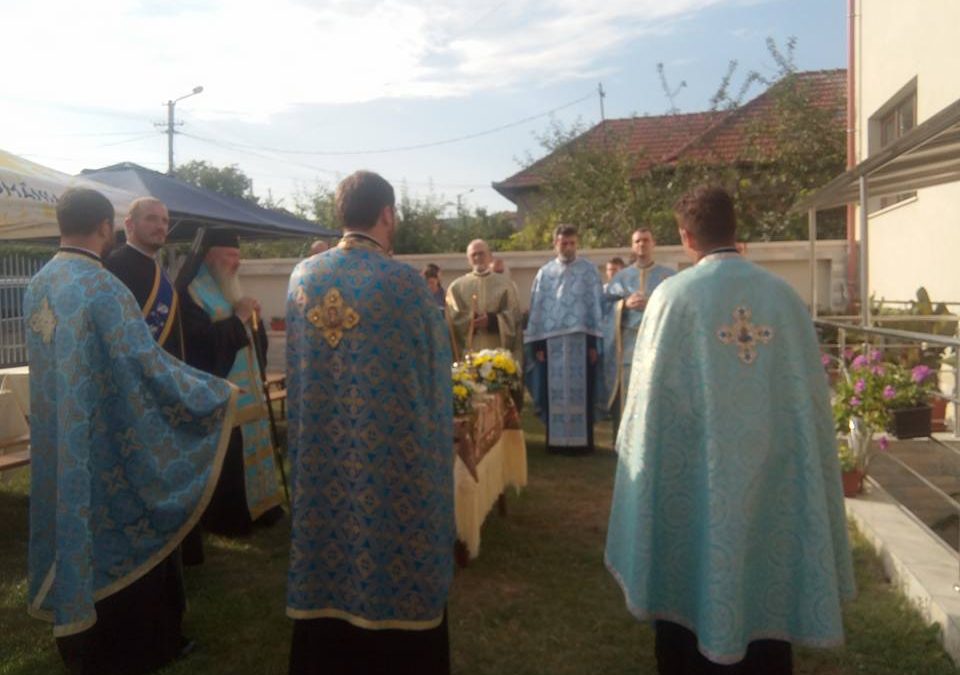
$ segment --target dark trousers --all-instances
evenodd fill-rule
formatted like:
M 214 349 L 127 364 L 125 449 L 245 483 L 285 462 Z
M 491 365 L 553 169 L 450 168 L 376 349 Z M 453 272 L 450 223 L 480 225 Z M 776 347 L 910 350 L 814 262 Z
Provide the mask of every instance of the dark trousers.
M 724 665 L 714 663 L 705 658 L 697 649 L 697 638 L 693 632 L 675 623 L 664 621 L 657 621 L 655 650 L 659 675 L 792 675 L 792 648 L 789 642 L 777 640 L 758 640 L 750 643 L 744 659 L 734 664 Z
M 69 672 L 74 675 L 136 675 L 156 670 L 177 657 L 185 641 L 181 633 L 181 621 L 185 605 L 179 555 L 177 551 L 128 587 L 96 603 L 97 623 L 85 632 L 56 639 L 58 649 Z
M 405 630 L 371 630 L 359 628 L 343 620 L 327 618 L 294 621 L 294 626 L 289 667 L 289 675 L 450 675 L 450 663 L 447 615 L 445 611 L 442 623 L 435 628 L 423 631 Z

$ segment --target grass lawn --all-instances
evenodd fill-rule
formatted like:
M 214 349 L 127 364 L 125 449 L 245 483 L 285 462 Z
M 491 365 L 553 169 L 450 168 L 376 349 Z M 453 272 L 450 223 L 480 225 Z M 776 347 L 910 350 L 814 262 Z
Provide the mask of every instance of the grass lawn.
M 449 605 L 453 671 L 459 675 L 606 675 L 655 673 L 652 631 L 627 615 L 620 593 L 601 561 L 616 456 L 609 449 L 609 429 L 598 426 L 598 440 L 607 448 L 588 458 L 549 457 L 544 451 L 542 427 L 527 416 L 526 421 L 530 483 L 521 495 L 510 493 L 508 518 L 492 513 L 484 527 L 480 557 L 457 573 Z M 165 675 L 208 673 L 285 673 L 291 627 L 283 612 L 288 539 L 288 527 L 283 523 L 242 540 L 206 538 L 207 563 L 187 570 L 189 610 L 185 618 L 185 632 L 200 644 L 188 658 L 162 671 Z M 847 647 L 831 651 L 797 650 L 795 658 L 796 673 L 827 675 L 935 675 L 957 672 L 937 642 L 936 629 L 924 625 L 918 614 L 885 582 L 879 562 L 862 539 L 854 536 L 859 598 L 846 608 Z M 63 672 L 49 626 L 26 616 L 27 474 L 21 470 L 0 483 L 0 675 L 46 675 Z

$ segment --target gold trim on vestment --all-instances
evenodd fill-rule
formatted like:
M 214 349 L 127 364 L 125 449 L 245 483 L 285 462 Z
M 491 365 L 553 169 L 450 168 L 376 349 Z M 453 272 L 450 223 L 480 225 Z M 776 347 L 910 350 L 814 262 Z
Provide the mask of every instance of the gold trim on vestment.
M 429 630 L 437 627 L 442 623 L 443 617 L 442 613 L 435 619 L 420 621 L 394 620 L 374 621 L 360 617 L 342 610 L 332 608 L 313 610 L 303 610 L 287 607 L 286 612 L 288 617 L 296 620 L 324 618 L 332 618 L 344 620 L 354 626 L 369 630 L 381 630 L 392 629 L 416 631 L 421 630 Z
M 153 304 L 159 291 L 162 276 L 159 264 L 158 265 L 155 260 L 155 274 L 152 288 L 142 308 L 142 312 L 145 317 L 149 315 Z M 159 339 L 158 342 L 162 342 Z
M 622 340 L 622 316 L 625 309 L 625 299 L 620 298 L 615 305 L 614 312 L 615 358 L 615 380 L 611 389 L 607 405 L 608 409 L 612 408 L 620 392 L 622 376 L 622 353 L 623 349 Z M 621 411 L 623 410 L 624 404 L 623 397 L 621 397 L 620 404 Z
M 234 421 L 238 391 L 234 385 L 230 384 L 231 390 L 229 400 L 220 431 L 220 436 L 208 482 L 194 511 L 184 524 L 161 549 L 124 576 L 93 593 L 93 601 L 96 602 L 117 593 L 143 577 L 174 552 L 193 528 L 198 524 L 212 497 L 220 476 Z M 95 610 L 92 618 L 61 626 L 55 626 L 53 632 L 55 637 L 63 637 L 81 632 L 93 626 L 97 620 Z M 55 620 L 54 612 L 43 610 L 33 611 L 32 604 L 30 613 L 34 616 L 49 621 Z

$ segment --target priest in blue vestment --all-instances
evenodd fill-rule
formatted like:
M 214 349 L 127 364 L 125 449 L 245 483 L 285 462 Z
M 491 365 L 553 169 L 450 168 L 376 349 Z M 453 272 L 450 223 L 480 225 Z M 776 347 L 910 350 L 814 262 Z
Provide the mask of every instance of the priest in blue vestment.
M 632 233 L 631 246 L 636 258 L 636 262 L 618 272 L 605 287 L 603 297 L 604 304 L 603 367 L 604 394 L 603 407 L 611 411 L 615 434 L 618 426 L 630 379 L 630 372 L 637 335 L 649 297 L 661 282 L 676 273 L 672 268 L 656 264 L 653 257 L 655 242 L 652 232 L 648 227 L 642 227 Z
M 542 266 L 533 281 L 529 319 L 523 339 L 533 357 L 526 359 L 526 380 L 539 416 L 546 426 L 548 452 L 574 454 L 593 452 L 593 423 L 602 330 L 602 283 L 596 266 L 588 260 L 577 257 L 578 234 L 575 227 L 560 224 L 555 231 L 554 242 L 557 258 Z
M 697 265 L 663 282 L 648 302 L 636 347 L 632 379 L 617 444 L 619 460 L 606 544 L 606 564 L 624 592 L 627 607 L 638 619 L 656 621 L 656 652 L 659 673 L 792 673 L 792 643 L 824 647 L 843 643 L 841 601 L 854 595 L 854 585 L 829 392 L 820 361 L 817 339 L 807 308 L 787 283 L 740 256 L 735 247 L 736 220 L 732 199 L 722 188 L 702 187 L 681 198 L 675 208 L 683 245 Z
M 154 337 L 166 351 L 180 360 L 185 361 L 183 330 L 179 293 L 157 257 L 167 238 L 169 223 L 169 213 L 162 201 L 150 196 L 134 200 L 124 221 L 127 242 L 113 250 L 104 262 L 104 266 L 118 278 L 131 290 Z M 182 560 L 185 565 L 197 565 L 203 563 L 204 557 L 201 531 L 199 526 L 185 538 L 182 545 Z
M 234 417 L 236 393 L 229 383 L 196 370 L 171 357 L 157 342 L 130 291 L 102 266 L 101 257 L 113 242 L 113 207 L 103 195 L 91 189 L 65 191 L 56 206 L 61 235 L 61 250 L 32 279 L 24 297 L 30 365 L 32 463 L 28 589 L 30 614 L 54 623 L 54 635 L 69 671 L 83 673 L 138 673 L 150 671 L 177 657 L 189 644 L 180 631 L 184 600 L 177 546 L 198 521 L 211 496 L 219 474 Z
M 450 673 L 446 602 L 453 574 L 453 434 L 450 342 L 444 320 L 418 271 L 388 256 L 396 225 L 394 188 L 378 174 L 362 171 L 345 178 L 336 191 L 336 212 L 345 232 L 336 248 L 300 262 L 291 275 L 287 305 L 287 351 L 288 433 L 292 477 L 292 535 L 287 592 L 287 615 L 295 620 L 290 661 L 290 674 L 387 673 L 429 675 Z

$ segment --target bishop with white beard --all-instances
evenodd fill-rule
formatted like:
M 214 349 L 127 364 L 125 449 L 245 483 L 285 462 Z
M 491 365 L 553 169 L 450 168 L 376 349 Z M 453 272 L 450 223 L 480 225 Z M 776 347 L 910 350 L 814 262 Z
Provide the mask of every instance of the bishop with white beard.
M 252 316 L 260 309 L 256 299 L 243 295 L 238 274 L 240 257 L 238 236 L 229 230 L 211 230 L 205 235 L 203 261 L 183 296 L 183 321 L 187 362 L 199 369 L 228 379 L 241 389 L 236 418 L 242 424 L 233 430 L 220 481 L 203 520 L 206 530 L 225 535 L 241 535 L 249 533 L 254 522 L 271 524 L 282 516 L 281 495 L 277 480 L 268 422 L 267 402 L 253 349 L 253 335 L 261 342 L 262 353 L 266 354 L 266 334 L 262 331 L 251 332 Z

